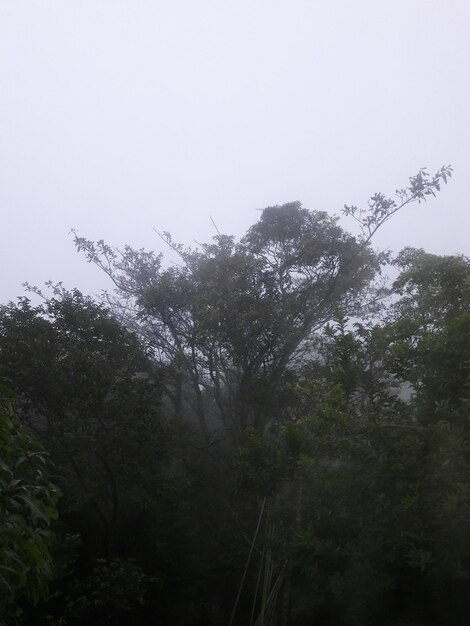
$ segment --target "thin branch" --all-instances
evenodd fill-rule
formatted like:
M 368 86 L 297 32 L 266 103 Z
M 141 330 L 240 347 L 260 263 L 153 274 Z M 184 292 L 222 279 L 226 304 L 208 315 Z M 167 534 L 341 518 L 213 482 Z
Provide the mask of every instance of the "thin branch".
M 210 218 L 210 219 L 219 237 L 221 236 L 221 234 L 213 218 L 212 217 L 211 215 Z

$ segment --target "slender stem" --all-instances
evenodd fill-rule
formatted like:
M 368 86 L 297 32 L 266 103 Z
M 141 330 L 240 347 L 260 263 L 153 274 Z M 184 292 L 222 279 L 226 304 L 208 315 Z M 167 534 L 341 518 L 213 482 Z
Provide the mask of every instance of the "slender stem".
M 238 591 L 232 611 L 228 626 L 232 626 L 244 584 L 256 541 L 259 531 L 263 514 L 264 512 L 267 497 L 265 495 L 263 501 L 254 536 L 251 545 L 250 549 L 243 574 L 240 583 Z

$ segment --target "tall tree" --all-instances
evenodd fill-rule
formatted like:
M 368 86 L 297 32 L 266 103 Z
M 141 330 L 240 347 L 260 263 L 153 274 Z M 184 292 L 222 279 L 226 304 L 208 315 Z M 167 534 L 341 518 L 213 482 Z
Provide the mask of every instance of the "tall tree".
M 297 202 L 266 208 L 259 219 L 237 243 L 232 236 L 216 235 L 214 242 L 192 250 L 174 243 L 167 232 L 161 237 L 179 255 L 180 265 L 163 267 L 163 256 L 126 247 L 123 251 L 114 250 L 102 241 L 95 243 L 76 235 L 76 247 L 109 275 L 116 286 L 118 298 L 133 305 L 142 330 L 153 344 L 156 355 L 173 376 L 167 379 L 166 391 L 178 416 L 190 412 L 196 415 L 207 446 L 219 438 L 216 431 L 222 429 L 235 441 L 248 425 L 261 431 L 282 416 L 284 383 L 292 365 L 307 350 L 312 334 L 331 318 L 338 307 L 353 313 L 364 301 L 364 295 L 386 257 L 371 250 L 370 240 L 375 231 L 404 205 L 432 196 L 451 174 L 451 167 L 444 167 L 432 178 L 423 170 L 410 179 L 410 186 L 397 192 L 398 200 L 388 199 L 382 194 L 374 194 L 365 213 L 354 207 L 345 207 L 345 213 L 354 217 L 361 225 L 361 233 L 358 238 L 345 232 L 335 219 L 322 212 L 309 212 Z
M 84 539 L 92 539 L 89 549 L 97 556 L 119 555 L 121 542 L 129 543 L 129 533 L 119 529 L 132 510 L 131 502 L 138 506 L 138 493 L 145 494 L 147 484 L 155 482 L 163 467 L 172 435 L 161 417 L 159 372 L 152 362 L 146 349 L 136 337 L 112 318 L 104 307 L 95 303 L 77 291 L 68 292 L 59 288 L 38 307 L 23 297 L 18 305 L 10 304 L 0 309 L 0 377 L 12 387 L 21 399 L 15 410 L 17 416 L 47 448 L 56 463 L 65 490 L 61 507 L 68 520 L 78 519 Z

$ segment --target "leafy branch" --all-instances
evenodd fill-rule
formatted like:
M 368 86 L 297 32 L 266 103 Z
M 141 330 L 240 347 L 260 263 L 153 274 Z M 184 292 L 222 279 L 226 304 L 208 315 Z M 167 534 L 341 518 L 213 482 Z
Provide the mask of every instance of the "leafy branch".
M 368 208 L 361 209 L 354 205 L 344 205 L 342 212 L 345 216 L 350 216 L 361 226 L 362 238 L 364 242 L 369 242 L 380 227 L 406 205 L 416 202 L 420 203 L 427 200 L 430 196 L 435 197 L 440 188 L 442 183 L 447 184 L 448 179 L 452 177 L 453 169 L 451 165 L 444 166 L 432 176 L 424 168 L 420 169 L 416 175 L 409 178 L 410 183 L 407 187 L 395 190 L 396 199 L 388 198 L 381 192 L 375 194 L 368 200 Z

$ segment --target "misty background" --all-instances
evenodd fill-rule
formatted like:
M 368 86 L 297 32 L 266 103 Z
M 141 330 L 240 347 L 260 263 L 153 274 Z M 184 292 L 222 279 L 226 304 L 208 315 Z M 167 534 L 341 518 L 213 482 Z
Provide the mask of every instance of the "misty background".
M 467 183 L 470 179 L 469 131 L 470 89 L 470 5 L 467 0 L 358 1 L 172 1 L 54 0 L 41 2 L 0 0 L 0 202 L 2 226 L 0 294 L 2 303 L 23 293 L 22 281 L 40 285 L 50 279 L 92 294 L 110 286 L 105 276 L 76 253 L 69 230 L 116 245 L 164 249 L 153 229 L 170 231 L 177 242 L 205 241 L 215 234 L 211 216 L 222 233 L 241 235 L 259 216 L 257 209 L 298 199 L 308 208 L 338 213 L 345 203 L 362 205 L 376 190 L 391 194 L 424 165 L 432 172 L 451 162 L 455 172 L 452 181 L 430 204 L 408 207 L 377 234 L 375 244 L 398 251 L 407 244 L 441 254 L 470 253 Z M 354 223 L 342 221 L 354 231 Z

